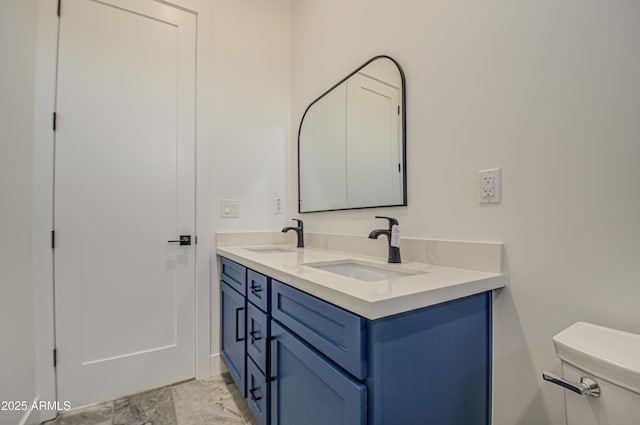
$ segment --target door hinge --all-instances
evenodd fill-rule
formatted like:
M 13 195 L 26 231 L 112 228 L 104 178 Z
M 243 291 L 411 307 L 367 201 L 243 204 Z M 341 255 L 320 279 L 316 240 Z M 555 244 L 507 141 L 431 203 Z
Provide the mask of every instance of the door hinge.
M 60 17 L 61 15 L 61 0 L 58 0 L 57 5 L 57 16 Z
M 397 112 L 399 116 L 400 114 L 400 105 L 397 106 Z
M 398 172 L 401 172 L 401 165 L 402 164 L 398 163 Z
M 57 349 L 53 349 L 53 367 L 56 368 L 57 366 Z
M 57 114 L 55 111 L 53 114 L 52 125 L 53 131 L 56 131 L 57 127 Z
M 55 230 L 51 230 L 51 248 L 54 249 L 55 247 Z

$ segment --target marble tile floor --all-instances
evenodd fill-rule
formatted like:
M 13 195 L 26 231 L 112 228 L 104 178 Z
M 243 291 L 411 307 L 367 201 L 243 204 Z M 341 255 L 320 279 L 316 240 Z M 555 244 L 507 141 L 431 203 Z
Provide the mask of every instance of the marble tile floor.
M 61 414 L 56 419 L 43 423 L 43 425 L 210 425 L 256 425 L 245 401 L 233 383 L 229 374 L 199 381 L 189 381 L 78 409 Z

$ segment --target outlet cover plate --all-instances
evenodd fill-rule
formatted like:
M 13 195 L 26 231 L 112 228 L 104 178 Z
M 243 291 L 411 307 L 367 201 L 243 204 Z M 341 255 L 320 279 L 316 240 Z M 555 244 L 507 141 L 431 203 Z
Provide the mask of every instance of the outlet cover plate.
M 478 198 L 478 202 L 482 204 L 487 203 L 501 203 L 502 199 L 501 186 L 501 168 L 494 168 L 492 169 L 479 170 L 477 174 Z

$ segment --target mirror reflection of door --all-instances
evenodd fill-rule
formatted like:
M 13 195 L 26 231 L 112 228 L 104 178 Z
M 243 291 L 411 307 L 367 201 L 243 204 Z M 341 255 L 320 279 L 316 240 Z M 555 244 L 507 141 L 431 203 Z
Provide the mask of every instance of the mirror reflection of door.
M 347 98 L 347 182 L 348 204 L 350 208 L 366 207 L 372 205 L 399 204 L 401 200 L 400 184 L 399 139 L 398 129 L 399 125 L 399 88 L 385 82 L 363 74 L 356 74 L 348 81 Z
M 398 64 L 389 57 L 381 56 L 372 59 L 312 103 L 305 112 L 300 127 L 298 144 L 299 152 L 299 212 L 309 212 L 359 208 L 406 205 L 405 169 L 404 100 L 404 77 Z

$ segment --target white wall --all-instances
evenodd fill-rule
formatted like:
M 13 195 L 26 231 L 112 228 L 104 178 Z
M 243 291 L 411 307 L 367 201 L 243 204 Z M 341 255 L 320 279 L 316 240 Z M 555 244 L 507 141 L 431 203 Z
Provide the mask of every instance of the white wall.
M 500 425 L 564 424 L 561 391 L 540 380 L 542 369 L 560 370 L 550 337 L 575 321 L 583 320 L 640 333 L 640 318 L 637 307 L 640 296 L 640 162 L 640 3 L 623 0 L 570 0 L 455 2 L 440 0 L 374 0 L 295 0 L 292 11 L 292 136 L 297 134 L 297 126 L 307 104 L 370 57 L 388 53 L 402 64 L 407 80 L 408 208 L 303 214 L 307 231 L 364 235 L 385 223 L 372 220 L 374 215 L 387 214 L 399 217 L 404 236 L 505 242 L 509 287 L 496 297 L 494 329 L 494 423 Z M 476 204 L 475 171 L 498 166 L 503 168 L 503 203 L 497 207 Z M 296 200 L 296 185 L 292 185 L 291 200 Z M 295 159 L 296 140 L 292 137 L 292 154 Z
M 288 172 L 290 160 L 289 141 L 290 117 L 290 68 L 291 0 L 258 1 L 254 0 L 228 1 L 214 1 L 212 84 L 213 88 L 212 135 L 212 180 L 214 209 L 217 224 L 216 231 L 259 231 L 279 229 L 290 217 L 275 214 L 275 198 L 280 197 L 286 203 L 290 189 Z M 235 199 L 240 201 L 240 218 L 220 219 L 218 199 Z M 284 213 L 290 208 L 284 204 Z
M 0 74 L 0 277 L 0 335 L 2 342 L 0 352 L 0 401 L 9 400 L 32 401 L 36 394 L 35 386 L 34 357 L 33 296 L 31 276 L 31 231 L 33 86 L 35 42 L 36 0 L 3 0 L 0 4 L 0 55 L 3 59 Z M 14 412 L 0 411 L 0 425 L 18 424 L 26 412 Z
M 216 232 L 235 231 L 278 231 L 289 221 L 287 200 L 290 190 L 289 165 L 291 161 L 289 145 L 290 115 L 290 68 L 291 0 L 245 0 L 233 1 L 215 0 L 213 4 L 212 30 L 213 34 L 212 93 L 212 127 L 211 163 L 212 210 L 214 214 L 214 228 Z M 216 260 L 212 257 L 212 270 L 211 352 L 215 357 L 219 351 L 219 286 Z M 221 219 L 220 214 L 219 199 L 234 199 L 240 201 L 240 217 Z M 283 204 L 283 214 L 275 215 L 275 197 L 281 197 Z

